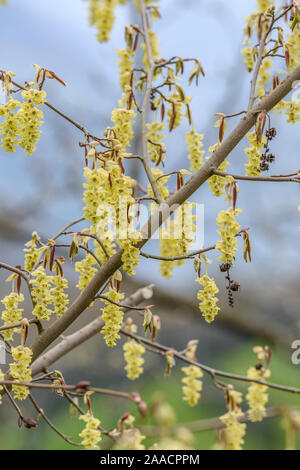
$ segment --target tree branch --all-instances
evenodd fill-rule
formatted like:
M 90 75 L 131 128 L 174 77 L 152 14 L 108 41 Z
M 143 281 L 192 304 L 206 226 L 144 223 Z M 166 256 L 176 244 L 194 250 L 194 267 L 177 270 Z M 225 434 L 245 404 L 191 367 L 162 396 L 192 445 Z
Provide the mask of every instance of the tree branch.
M 104 326 L 104 322 L 100 316 L 99 317 L 74 333 L 66 337 L 58 344 L 44 354 L 33 363 L 31 368 L 33 376 L 41 372 L 62 357 L 68 353 L 100 332 L 101 328 Z M 123 301 L 129 305 L 125 312 L 129 311 L 131 306 L 137 305 L 146 300 L 150 299 L 153 294 L 153 283 L 151 285 L 141 288 Z
M 263 176 L 251 176 L 241 175 L 231 174 L 217 170 L 215 170 L 212 172 L 216 175 L 223 177 L 231 176 L 235 179 L 238 180 L 253 181 L 274 182 L 295 182 L 299 184 L 300 182 L 300 176 L 294 177 L 295 178 L 291 177 Z
M 121 329 L 120 333 L 150 347 L 152 352 L 156 352 L 163 355 L 172 352 L 174 357 L 188 364 L 193 365 L 200 368 L 211 376 L 214 381 L 217 376 L 227 378 L 233 380 L 264 385 L 270 388 L 296 394 L 300 394 L 300 388 L 286 386 L 269 382 L 262 380 L 250 378 L 249 377 L 223 371 L 216 369 L 210 367 L 193 360 L 189 359 L 183 354 L 175 350 L 171 347 L 165 346 L 156 342 L 153 342 L 147 339 L 137 335 L 129 332 L 123 329 Z
M 256 122 L 257 116 L 262 109 L 269 111 L 291 91 L 294 81 L 300 79 L 300 66 L 298 66 L 278 87 L 265 97 L 250 111 L 242 118 L 234 129 L 227 137 L 209 159 L 198 172 L 187 181 L 185 185 L 168 199 L 168 201 L 153 214 L 151 216 L 143 229 L 144 239 L 140 242 L 139 247 L 143 246 L 170 214 L 170 208 L 177 204 L 181 204 L 189 198 L 213 173 L 227 157 L 243 138 Z M 56 321 L 42 334 L 35 340 L 32 346 L 34 360 L 57 338 L 71 325 L 90 304 L 92 300 L 97 294 L 99 290 L 115 271 L 121 267 L 122 263 L 122 250 L 115 254 L 100 268 L 84 291 L 79 295 L 61 318 Z

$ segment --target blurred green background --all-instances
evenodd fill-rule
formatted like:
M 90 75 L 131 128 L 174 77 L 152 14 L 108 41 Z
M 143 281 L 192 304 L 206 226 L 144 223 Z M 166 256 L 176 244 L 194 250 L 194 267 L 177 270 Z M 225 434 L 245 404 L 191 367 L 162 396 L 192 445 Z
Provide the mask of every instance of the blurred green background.
M 207 418 L 218 417 L 226 412 L 223 392 L 213 387 L 209 376 L 204 375 L 204 385 L 201 399 L 196 407 L 191 408 L 182 400 L 180 363 L 175 366 L 171 377 L 163 377 L 164 363 L 161 362 L 155 376 L 148 380 L 145 376 L 134 383 L 127 381 L 127 387 L 121 387 L 126 390 L 139 390 L 142 396 L 151 406 L 151 402 L 158 392 L 163 395 L 166 402 L 176 410 L 176 424 L 182 424 Z M 0 441 L 0 449 L 76 449 L 63 440 L 43 422 L 39 422 L 39 426 L 34 429 L 17 428 L 17 417 L 10 411 L 10 416 L 5 425 L 5 432 L 1 432 Z M 253 450 L 260 450 L 285 449 L 285 431 L 281 428 L 282 417 L 267 418 L 261 423 L 247 423 L 247 430 L 244 449 Z M 101 425 L 106 429 L 112 429 L 123 413 L 130 412 L 136 417 L 136 424 L 142 429 L 153 423 L 150 412 L 146 418 L 141 418 L 135 406 L 126 400 L 96 395 L 92 395 L 93 414 L 101 420 Z M 73 441 L 79 442 L 78 434 L 83 429 L 83 422 L 76 417 L 70 415 L 68 405 L 63 399 L 53 392 L 47 399 L 47 414 L 55 425 L 66 435 L 70 436 Z M 227 355 L 215 365 L 219 368 L 228 371 L 244 374 L 249 366 L 253 363 L 254 355 L 251 351 L 256 342 L 249 342 L 242 347 Z M 295 386 L 299 386 L 299 366 L 288 365 L 287 358 L 280 353 L 274 352 L 271 363 L 272 375 L 270 379 L 274 382 Z M 299 396 L 290 394 L 275 390 L 269 390 L 269 405 L 273 407 L 279 405 L 300 406 Z M 204 450 L 212 448 L 216 436 L 215 431 L 202 431 L 194 434 L 195 439 L 192 445 L 194 449 Z M 143 442 L 147 447 L 158 441 L 158 437 L 148 437 Z M 237 390 L 245 392 L 247 388 L 246 384 L 234 382 L 229 382 L 236 386 Z M 30 417 L 36 418 L 36 412 L 27 404 L 26 409 Z M 104 436 L 101 448 L 109 448 L 111 441 Z M 39 404 L 43 407 L 43 394 L 33 393 L 36 397 L 40 396 Z M 244 399 L 242 409 L 246 411 L 247 405 Z M 300 448 L 300 439 L 298 435 L 297 443 Z

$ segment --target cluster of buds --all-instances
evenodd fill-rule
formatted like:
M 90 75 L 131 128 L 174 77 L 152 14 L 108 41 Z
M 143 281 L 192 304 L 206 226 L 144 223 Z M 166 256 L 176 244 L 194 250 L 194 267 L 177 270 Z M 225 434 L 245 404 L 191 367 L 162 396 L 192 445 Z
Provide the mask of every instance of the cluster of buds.
M 227 262 L 228 263 L 223 263 L 219 266 L 221 272 L 226 272 L 226 277 L 224 278 L 228 281 L 228 285 L 226 287 L 228 295 L 228 300 L 229 306 L 233 307 L 234 303 L 233 292 L 238 292 L 240 289 L 240 284 L 237 282 L 232 280 L 230 276 L 230 270 L 232 266 L 232 264 Z

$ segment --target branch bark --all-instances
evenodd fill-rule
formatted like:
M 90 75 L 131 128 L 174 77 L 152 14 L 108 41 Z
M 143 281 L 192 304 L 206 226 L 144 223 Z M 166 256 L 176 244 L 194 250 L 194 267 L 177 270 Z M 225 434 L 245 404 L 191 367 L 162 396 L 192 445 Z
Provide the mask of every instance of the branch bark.
M 100 331 L 104 325 L 103 318 L 99 317 L 71 335 L 67 336 L 58 344 L 52 348 L 33 363 L 31 368 L 33 377 L 47 368 L 52 364 L 65 355 L 100 332 Z M 150 299 L 153 294 L 153 283 L 151 285 L 141 288 L 124 300 L 124 303 L 132 307 L 138 305 L 144 301 Z M 131 309 L 128 308 L 123 311 L 127 312 Z

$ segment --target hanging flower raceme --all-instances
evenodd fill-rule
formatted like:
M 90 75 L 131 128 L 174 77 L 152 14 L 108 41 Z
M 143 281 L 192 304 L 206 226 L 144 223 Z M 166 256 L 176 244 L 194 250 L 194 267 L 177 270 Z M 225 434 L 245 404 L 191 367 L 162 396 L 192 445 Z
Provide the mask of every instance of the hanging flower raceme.
M 248 72 L 250 72 L 253 70 L 255 63 L 255 58 L 254 53 L 252 48 L 248 46 L 248 47 L 243 48 L 242 51 L 241 51 L 245 58 L 244 59 L 244 63 Z
M 20 146 L 30 155 L 34 152 L 36 148 L 35 144 L 38 142 L 41 132 L 39 128 L 43 123 L 43 113 L 38 107 L 45 103 L 46 93 L 44 90 L 38 90 L 34 88 L 27 89 L 21 92 L 24 101 L 16 114 L 20 124 L 20 130 L 19 134 L 21 138 Z
M 164 174 L 162 170 L 158 168 L 151 168 L 151 171 L 153 176 L 157 183 L 157 187 L 162 199 L 167 199 L 169 195 L 169 190 L 167 184 L 168 181 L 170 177 L 170 175 L 168 175 L 164 176 Z M 154 212 L 157 208 L 157 204 L 155 203 L 151 203 L 150 208 L 151 212 Z M 150 184 L 147 187 L 150 196 L 154 198 L 154 196 L 152 188 Z
M 104 300 L 106 306 L 102 310 L 102 318 L 105 323 L 104 327 L 102 328 L 101 333 L 104 335 L 107 346 L 112 347 L 116 346 L 116 342 L 120 337 L 119 332 L 121 328 L 123 321 L 124 313 L 121 307 L 109 301 L 110 300 L 117 303 L 117 304 L 124 298 L 124 294 L 116 291 L 115 289 L 110 288 L 109 292 L 106 295 L 109 300 Z
M 0 116 L 4 116 L 4 122 L 0 124 L 1 146 L 7 152 L 14 153 L 17 145 L 22 147 L 27 153 L 31 155 L 37 147 L 35 145 L 39 139 L 41 132 L 39 129 L 42 124 L 43 113 L 38 107 L 45 103 L 46 96 L 46 92 L 35 88 L 36 84 L 30 84 L 28 89 L 22 91 L 23 102 L 12 99 L 10 95 L 11 89 L 11 78 L 14 74 L 11 72 L 6 72 L 4 82 L 8 96 L 8 101 L 4 104 L 0 106 Z
M 14 358 L 15 362 L 10 364 L 9 369 L 10 375 L 17 381 L 31 381 L 32 376 L 30 366 L 31 361 L 32 357 L 32 352 L 30 348 L 20 345 L 11 349 L 13 360 Z M 29 394 L 29 390 L 28 387 L 17 385 L 13 385 L 12 388 L 14 392 L 15 398 L 19 400 L 25 400 Z
M 137 236 L 138 240 L 135 237 L 132 241 L 130 238 L 118 240 L 119 246 L 123 251 L 122 255 L 123 269 L 130 275 L 134 275 L 136 272 L 134 268 L 139 264 L 140 258 L 140 249 L 136 245 L 138 241 L 141 237 L 141 234 L 137 232 Z
M 6 104 L 0 105 L 0 116 L 4 118 L 4 122 L 0 124 L 0 130 L 1 142 L 0 146 L 7 152 L 14 153 L 18 144 L 19 146 L 19 121 L 16 114 L 14 112 L 21 104 L 19 101 L 11 98 L 9 98 Z
M 205 274 L 205 275 L 195 280 L 204 288 L 198 291 L 197 298 L 200 302 L 199 304 L 199 308 L 202 314 L 206 321 L 206 322 L 210 323 L 214 320 L 220 309 L 217 305 L 218 301 L 216 295 L 219 291 L 219 290 L 215 283 L 214 279 Z
M 114 25 L 115 19 L 115 8 L 119 0 L 89 0 L 90 24 L 96 27 L 97 31 L 97 39 L 101 42 L 108 42 Z
M 208 323 L 210 323 L 214 320 L 220 309 L 217 305 L 218 301 L 216 295 L 219 291 L 219 290 L 215 283 L 214 279 L 209 277 L 207 273 L 207 265 L 212 262 L 204 254 L 200 254 L 198 258 L 195 258 L 194 263 L 194 268 L 198 275 L 197 279 L 195 281 L 199 283 L 203 288 L 198 291 L 197 298 L 200 302 L 199 304 L 199 308 L 203 316 Z M 205 275 L 201 276 L 201 263 L 202 265 L 201 257 L 205 264 Z
M 45 269 L 41 266 L 32 272 L 32 277 L 29 281 L 31 285 L 31 293 L 34 304 L 33 315 L 37 317 L 37 319 L 41 320 L 48 320 L 53 312 L 49 307 L 53 301 L 51 294 L 51 276 L 47 276 Z
M 164 161 L 165 152 L 166 150 L 164 144 L 162 144 L 162 141 L 166 136 L 160 133 L 165 129 L 165 124 L 156 120 L 146 125 L 147 131 L 148 146 L 148 150 L 150 155 L 150 160 L 154 163 L 158 164 Z
M 300 30 L 299 21 L 296 26 L 294 28 L 291 34 L 287 35 L 287 39 L 289 58 L 289 62 L 288 69 L 291 71 L 295 69 L 299 64 L 300 54 Z
M 162 235 L 164 230 L 160 229 L 160 257 L 172 258 L 181 255 L 180 251 L 179 240 L 175 239 L 168 238 Z M 159 263 L 161 275 L 167 279 L 171 278 L 173 274 L 173 270 L 178 263 L 178 261 L 173 261 L 161 260 Z
M 194 217 L 192 211 L 195 204 L 185 201 L 174 213 L 174 220 L 167 219 L 163 225 L 159 230 L 160 246 L 160 256 L 164 258 L 173 258 L 187 255 L 194 240 L 194 233 L 195 229 L 194 222 Z M 159 264 L 161 274 L 168 279 L 172 277 L 173 269 L 177 266 L 181 266 L 187 261 L 184 259 L 180 259 L 178 260 L 161 260 Z
M 266 136 L 262 136 L 261 142 L 257 142 L 257 136 L 255 131 L 249 132 L 246 136 L 250 144 L 250 147 L 244 149 L 244 150 L 248 157 L 248 162 L 245 166 L 246 170 L 246 175 L 251 176 L 261 176 L 261 166 L 260 168 L 261 160 L 261 151 L 264 146 L 267 142 Z
M 257 88 L 257 95 L 258 97 L 262 97 L 265 95 L 265 91 L 264 87 L 268 82 L 270 78 L 272 75 L 272 73 L 266 71 L 269 69 L 273 66 L 273 60 L 269 58 L 265 58 L 263 61 L 259 71 L 259 74 L 257 82 L 258 87 Z
M 94 417 L 89 412 L 82 415 L 78 418 L 86 423 L 84 428 L 79 435 L 82 439 L 82 445 L 88 450 L 98 450 L 99 448 L 98 443 L 102 440 L 101 433 L 99 429 L 100 424 L 101 424 L 100 420 Z
M 95 266 L 96 262 L 94 258 L 91 254 L 87 253 L 85 257 L 81 261 L 77 261 L 75 264 L 75 271 L 80 273 L 79 281 L 78 282 L 76 286 L 79 290 L 84 290 L 92 279 L 97 271 L 97 269 Z
M 300 101 L 298 102 L 294 102 L 290 101 L 292 102 L 286 102 L 285 111 L 286 114 L 288 118 L 286 122 L 290 123 L 295 124 L 300 121 Z
M 29 272 L 33 269 L 37 262 L 39 257 L 44 249 L 46 248 L 38 245 L 40 241 L 38 234 L 34 231 L 32 234 L 32 239 L 26 243 L 25 244 L 24 252 L 25 252 L 25 262 L 24 266 L 25 270 L 29 271 Z
M 216 249 L 220 252 L 221 256 L 217 259 L 224 261 L 222 262 L 227 263 L 233 264 L 232 263 L 234 259 L 237 248 L 238 243 L 235 235 L 239 231 L 240 227 L 239 223 L 236 221 L 235 216 L 236 216 L 243 211 L 240 209 L 234 209 L 230 207 L 226 210 L 221 210 L 218 215 L 216 221 L 217 225 L 221 227 L 217 231 L 220 237 L 216 244 Z
M 59 319 L 65 312 L 69 303 L 68 295 L 64 292 L 68 287 L 68 280 L 58 273 L 56 276 L 51 277 L 51 283 L 55 286 L 51 289 L 50 294 L 52 298 L 54 308 L 54 312 Z
M 201 368 L 191 365 L 181 369 L 185 375 L 182 379 L 183 387 L 182 386 L 183 395 L 183 399 L 191 406 L 195 406 L 199 401 L 202 389 L 202 382 L 200 379 L 204 376 Z M 195 354 L 197 347 L 197 341 L 193 340 L 188 343 L 187 348 L 185 354 L 188 359 L 195 360 Z
M 225 194 L 224 188 L 226 184 L 226 182 L 225 178 L 217 175 L 212 175 L 208 180 L 209 188 L 216 197 L 217 197 L 221 196 Z M 211 156 L 206 157 L 206 160 L 209 160 L 213 154 L 218 148 L 220 145 L 219 141 L 218 143 L 208 148 L 211 153 Z M 228 164 L 229 164 L 228 160 L 224 160 L 217 169 L 221 171 L 225 172 Z
M 240 421 L 243 416 L 240 405 L 242 401 L 242 394 L 236 391 L 232 388 L 228 388 L 226 394 L 227 398 L 227 402 L 228 412 L 219 418 L 226 426 L 223 432 L 224 444 L 224 450 L 241 450 L 244 442 L 244 438 L 246 431 L 246 424 L 241 423 Z
M 187 149 L 189 153 L 188 158 L 190 161 L 190 167 L 191 171 L 195 172 L 199 170 L 203 165 L 203 161 L 202 157 L 204 154 L 206 152 L 200 149 L 204 146 L 202 142 L 204 135 L 196 132 L 194 128 L 186 133 L 186 143 L 188 144 Z
M 123 91 L 127 91 L 127 87 L 130 86 L 131 75 L 133 67 L 134 59 L 133 61 L 134 51 L 128 47 L 124 49 L 117 49 L 117 53 L 120 59 L 117 63 L 119 67 L 120 84 L 121 88 Z
M 5 307 L 5 310 L 2 311 L 1 317 L 4 323 L 3 326 L 6 326 L 14 324 L 19 323 L 22 319 L 23 308 L 19 308 L 19 303 L 23 302 L 24 298 L 23 294 L 18 294 L 12 291 L 8 296 L 4 297 L 1 301 Z M 13 338 L 14 329 L 8 329 L 3 331 L 3 336 L 6 341 L 11 341 Z
M 182 370 L 186 376 L 182 379 L 183 384 L 184 384 L 182 389 L 184 395 L 183 399 L 191 406 L 195 406 L 197 404 L 200 397 L 200 393 L 202 389 L 202 381 L 198 379 L 203 378 L 203 373 L 201 369 L 195 366 L 190 365 L 192 366 L 184 367 L 183 366 Z
M 248 413 L 249 419 L 253 422 L 257 422 L 262 421 L 266 414 L 266 410 L 265 405 L 267 404 L 268 400 L 267 386 L 258 384 L 253 382 L 249 387 L 246 397 L 249 407 Z M 271 373 L 268 367 L 266 369 L 261 363 L 262 360 L 267 359 L 268 355 L 268 350 L 258 346 L 252 349 L 258 355 L 258 364 L 254 367 L 248 368 L 247 377 L 260 380 L 270 377 Z
M 261 13 L 263 13 L 267 11 L 267 10 L 275 5 L 275 4 L 274 0 L 273 2 L 269 0 L 257 0 L 258 7 L 258 11 Z
M 134 340 L 130 340 L 124 344 L 123 348 L 124 354 L 124 358 L 126 362 L 125 370 L 127 371 L 127 377 L 132 380 L 137 379 L 143 372 L 144 357 L 142 357 L 145 352 L 145 349 L 143 345 Z
M 123 94 L 121 100 L 119 100 L 119 104 L 120 108 L 117 108 L 112 111 L 111 120 L 114 124 L 112 129 L 115 133 L 116 137 L 121 145 L 121 152 L 125 152 L 131 141 L 134 135 L 133 129 L 133 125 L 135 124 L 134 118 L 136 117 L 136 112 L 132 109 L 126 109 L 125 106 L 126 98 L 126 94 Z

